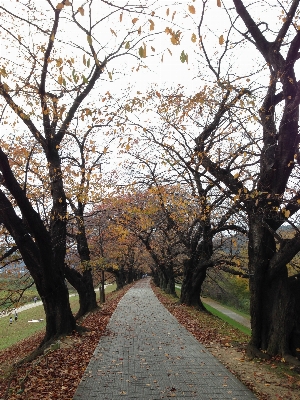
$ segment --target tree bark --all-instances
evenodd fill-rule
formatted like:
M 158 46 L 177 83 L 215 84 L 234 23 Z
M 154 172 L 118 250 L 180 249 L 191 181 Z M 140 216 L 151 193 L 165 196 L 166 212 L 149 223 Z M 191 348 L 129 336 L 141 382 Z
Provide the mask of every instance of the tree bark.
M 127 277 L 126 280 L 127 284 L 128 284 L 132 283 L 134 278 L 133 267 L 131 266 L 129 266 L 127 270 L 127 275 L 126 273 Z
M 80 307 L 75 317 L 77 319 L 81 317 L 87 313 L 97 308 L 96 295 L 93 284 L 92 271 L 89 269 L 84 270 L 82 274 L 66 265 L 64 270 L 66 279 L 68 280 L 71 285 L 75 288 L 78 293 L 79 297 L 79 303 Z
M 90 257 L 90 252 L 86 235 L 83 212 L 84 212 L 84 206 L 79 201 L 77 209 L 73 206 L 75 213 L 76 220 L 78 231 L 76 238 L 77 248 L 83 270 L 82 274 L 74 269 L 65 269 L 66 277 L 73 287 L 78 291 L 80 307 L 76 316 L 76 320 L 85 314 L 97 308 L 96 296 L 94 288 L 92 272 L 91 268 L 89 267 Z
M 297 294 L 300 286 L 297 280 L 292 277 L 288 278 L 288 271 L 285 263 L 277 263 L 276 272 L 272 271 L 272 261 L 277 256 L 278 252 L 273 234 L 266 228 L 262 224 L 261 217 L 257 214 L 250 217 L 249 232 L 249 251 L 250 291 L 251 300 L 250 305 L 251 324 L 252 330 L 250 345 L 250 349 L 254 347 L 263 351 L 272 356 L 279 354 L 284 357 L 289 354 L 296 354 L 296 343 L 298 343 L 300 338 L 299 331 L 299 307 L 297 304 Z
M 114 271 L 114 275 L 115 273 L 117 287 L 116 290 L 120 290 L 124 287 L 125 283 L 125 279 L 124 268 L 122 267 L 120 267 L 118 271 Z
M 48 340 L 52 340 L 64 334 L 70 334 L 71 332 L 76 330 L 76 323 L 71 310 L 69 300 L 69 294 L 66 286 L 61 279 L 57 279 L 48 277 L 47 284 L 35 281 L 38 292 L 42 300 L 46 317 L 46 334 L 40 346 L 47 342 Z
M 165 269 L 166 273 L 166 282 L 164 291 L 168 294 L 170 294 L 173 296 L 177 297 L 177 295 L 175 289 L 175 279 L 173 267 L 174 266 L 170 265 L 168 267 L 167 265 Z
M 100 292 L 99 295 L 100 293 L 100 302 L 101 304 L 105 303 L 105 274 L 103 269 L 101 272 L 101 280 L 99 288 Z
M 200 298 L 201 291 L 203 283 L 206 277 L 206 272 L 208 267 L 207 264 L 201 264 L 201 262 L 195 262 L 191 259 L 184 262 L 184 274 L 180 298 L 180 303 L 190 306 L 202 311 L 206 310 Z
M 63 269 L 57 264 L 58 258 L 53 256 L 51 242 L 49 234 L 43 226 L 40 227 L 43 238 L 44 246 L 38 246 L 36 241 L 34 241 L 28 231 L 26 224 L 17 216 L 13 207 L 2 191 L 0 189 L 0 220 L 14 238 L 26 266 L 34 280 L 45 310 L 46 318 L 46 333 L 41 345 L 48 341 L 61 335 L 70 333 L 76 329 L 76 323 L 70 308 L 68 291 L 64 281 Z

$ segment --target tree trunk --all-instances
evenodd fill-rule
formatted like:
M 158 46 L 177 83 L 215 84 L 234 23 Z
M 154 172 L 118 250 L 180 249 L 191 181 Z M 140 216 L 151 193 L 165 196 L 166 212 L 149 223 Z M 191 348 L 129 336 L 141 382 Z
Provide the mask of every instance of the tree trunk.
M 24 262 L 35 282 L 39 295 L 42 300 L 46 316 L 46 333 L 44 338 L 42 344 L 63 334 L 69 334 L 76 329 L 76 323 L 70 308 L 68 291 L 64 280 L 63 267 L 61 263 L 62 258 L 59 252 L 54 254 L 51 244 L 50 235 L 45 229 L 42 222 L 40 228 L 41 236 L 38 240 L 34 241 L 28 232 L 27 227 L 19 216 L 17 216 L 13 207 L 2 191 L 0 189 L 0 220 L 6 227 L 14 239 L 22 256 Z M 33 209 L 32 221 L 36 215 Z M 36 219 L 37 226 L 40 220 Z
M 161 267 L 162 266 L 158 267 L 158 276 L 159 288 L 165 291 L 167 286 L 167 280 L 165 275 L 161 268 Z
M 40 346 L 47 342 L 48 340 L 52 340 L 64 334 L 69 334 L 76 329 L 76 323 L 71 310 L 69 302 L 69 294 L 66 285 L 59 279 L 51 279 L 53 282 L 48 281 L 46 285 L 42 285 L 42 290 L 40 283 L 36 282 L 37 289 L 43 303 L 46 317 L 46 331 L 45 336 Z
M 295 354 L 295 344 L 299 337 L 299 316 L 297 313 L 295 294 L 299 288 L 298 282 L 288 278 L 288 273 L 286 264 L 277 269 L 275 274 L 273 274 L 269 264 L 276 253 L 276 244 L 273 235 L 262 224 L 259 217 L 251 217 L 249 227 L 249 251 L 250 291 L 251 298 L 250 309 L 252 331 L 249 349 L 259 349 L 266 352 L 272 356 L 278 355 L 284 356 L 288 354 Z
M 166 285 L 164 290 L 167 294 L 171 294 L 173 296 L 177 297 L 177 295 L 175 289 L 175 279 L 174 275 L 173 268 L 172 266 L 168 266 L 165 268 L 166 276 Z
M 70 284 L 78 291 L 80 308 L 75 317 L 77 319 L 89 312 L 97 308 L 96 294 L 94 288 L 92 272 L 89 266 L 90 258 L 90 252 L 87 239 L 83 214 L 84 210 L 84 205 L 80 201 L 77 208 L 72 204 L 76 219 L 78 230 L 76 237 L 77 248 L 81 263 L 84 269 L 82 275 L 80 272 L 66 266 L 65 271 L 65 275 Z
M 201 291 L 202 285 L 206 277 L 207 265 L 206 263 L 203 267 L 200 262 L 194 265 L 193 258 L 184 263 L 184 276 L 181 290 L 180 303 L 188 305 L 193 307 L 199 310 L 205 311 L 206 310 L 200 298 Z
M 300 348 L 300 277 L 298 276 L 293 276 L 288 279 L 289 283 L 289 287 L 290 295 L 294 299 L 295 313 L 294 311 L 295 318 L 293 322 L 293 328 L 290 340 L 290 345 L 293 357 L 294 356 L 299 355 L 299 350 L 295 350 Z
M 133 282 L 134 276 L 133 271 L 133 267 L 131 266 L 129 268 L 128 266 L 127 277 L 126 281 L 128 285 L 129 284 Z
M 153 280 L 154 284 L 158 287 L 160 287 L 160 283 L 159 274 L 158 268 L 157 267 L 153 268 L 155 267 L 152 268 Z
M 116 272 L 115 273 L 117 287 L 116 290 L 119 290 L 123 288 L 125 284 L 124 268 L 123 267 L 119 267 L 121 268 Z
M 97 308 L 96 295 L 95 291 L 94 291 L 92 275 L 91 270 L 87 269 L 81 274 L 77 271 L 67 266 L 66 265 L 64 271 L 67 279 L 72 286 L 77 290 L 79 297 L 79 304 L 80 306 L 75 318 L 77 319 L 81 317 L 85 314 Z
M 101 273 L 101 281 L 99 289 L 100 293 L 100 302 L 101 304 L 105 303 L 105 277 L 104 270 L 102 270 Z

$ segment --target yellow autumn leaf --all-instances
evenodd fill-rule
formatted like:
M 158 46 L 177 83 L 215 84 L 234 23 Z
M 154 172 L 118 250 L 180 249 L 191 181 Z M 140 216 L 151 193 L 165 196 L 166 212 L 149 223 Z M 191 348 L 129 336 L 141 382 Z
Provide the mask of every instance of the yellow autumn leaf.
M 146 58 L 146 47 L 145 43 L 143 47 L 142 45 L 139 49 L 139 56 L 142 58 Z
M 65 3 L 66 6 L 70 6 L 73 4 L 68 0 L 66 0 Z
M 153 21 L 149 19 L 150 25 L 150 31 L 154 30 L 154 22 Z
M 224 41 L 224 38 L 222 34 L 219 38 L 219 44 L 222 45 L 223 45 Z
M 194 32 L 191 37 L 191 41 L 194 43 L 195 43 L 197 38 Z
M 78 10 L 79 13 L 83 16 L 84 16 L 84 11 L 83 7 L 79 7 Z
M 285 218 L 289 218 L 290 214 L 290 211 L 289 210 L 285 210 L 284 212 Z
M 128 150 L 129 152 L 130 146 L 130 145 L 128 142 L 125 148 L 127 152 Z
M 108 150 L 108 147 L 104 147 L 103 152 L 103 154 L 106 154 Z
M 221 0 L 217 0 L 217 6 L 220 7 L 221 7 Z
M 63 64 L 63 62 L 62 58 L 58 58 L 56 61 L 56 66 L 59 67 Z
M 166 11 L 166 15 L 169 16 L 169 7 Z
M 64 6 L 64 4 L 63 3 L 59 3 L 56 5 L 56 9 L 61 10 Z
M 239 177 L 239 173 L 237 173 L 233 176 L 235 180 L 236 179 Z
M 57 80 L 60 85 L 64 84 L 63 83 L 63 79 L 62 75 L 59 75 L 58 79 Z
M 189 11 L 191 14 L 195 14 L 196 12 L 195 7 L 193 5 L 189 5 L 188 7 Z
M 132 18 L 132 23 L 135 24 L 138 20 L 138 18 L 134 18 L 133 20 Z
M 110 27 L 111 33 L 115 36 L 117 36 L 116 32 L 112 29 Z

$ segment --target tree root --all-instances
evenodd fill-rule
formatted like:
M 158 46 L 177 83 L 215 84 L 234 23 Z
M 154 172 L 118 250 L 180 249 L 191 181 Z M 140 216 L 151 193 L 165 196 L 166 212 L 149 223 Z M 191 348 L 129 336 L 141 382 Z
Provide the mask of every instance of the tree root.
M 284 361 L 289 364 L 296 367 L 300 367 L 300 362 L 298 358 L 293 356 L 289 354 L 284 354 L 283 357 Z
M 39 347 L 34 350 L 28 355 L 16 363 L 17 368 L 18 367 L 23 364 L 29 362 L 33 361 L 40 356 L 46 354 L 50 351 L 52 351 L 56 350 L 60 348 L 60 341 L 67 336 L 67 334 L 63 334 L 63 335 L 56 336 L 46 341 L 43 340 L 39 346 Z M 80 325 L 76 325 L 76 330 L 74 331 L 80 334 L 84 334 L 86 332 L 90 331 L 89 329 Z
M 255 346 L 250 344 L 248 344 L 246 350 L 247 357 L 250 359 L 257 358 L 261 359 L 268 360 L 272 357 L 271 356 L 264 352 L 260 350 Z
M 270 355 L 260 350 L 256 347 L 254 345 L 248 344 L 247 346 L 246 353 L 249 359 L 257 358 L 267 360 L 271 359 Z M 286 354 L 282 355 L 282 361 L 286 362 L 292 366 L 297 367 L 297 371 L 299 366 L 300 369 L 300 360 L 296 357 L 295 357 L 290 354 Z
M 99 306 L 95 307 L 96 308 L 90 310 L 83 314 L 78 312 L 75 316 L 75 320 L 78 322 L 82 321 L 84 318 L 92 313 L 98 312 L 97 311 L 101 308 Z

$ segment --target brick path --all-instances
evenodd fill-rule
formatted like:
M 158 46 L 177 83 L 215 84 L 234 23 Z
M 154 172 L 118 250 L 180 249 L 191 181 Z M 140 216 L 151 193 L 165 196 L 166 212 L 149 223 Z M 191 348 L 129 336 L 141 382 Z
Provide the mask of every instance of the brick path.
M 199 400 L 222 399 L 248 400 L 257 398 L 222 365 L 163 307 L 154 294 L 149 283 L 149 279 L 143 279 L 127 292 L 120 302 L 108 325 L 107 336 L 102 337 L 86 370 L 84 376 L 75 393 L 74 400 L 84 400 L 97 399 L 101 400 L 136 399 L 142 400 L 167 399 L 195 399 Z

